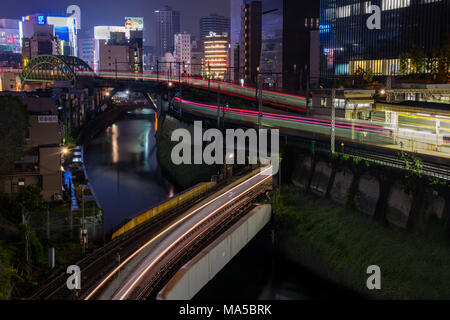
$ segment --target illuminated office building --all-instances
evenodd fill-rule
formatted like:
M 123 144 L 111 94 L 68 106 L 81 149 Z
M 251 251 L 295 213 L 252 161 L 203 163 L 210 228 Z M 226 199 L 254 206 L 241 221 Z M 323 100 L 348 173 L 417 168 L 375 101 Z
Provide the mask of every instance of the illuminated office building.
M 124 26 L 98 26 L 94 27 L 94 71 L 99 72 L 115 70 L 120 71 L 142 72 L 144 67 L 144 52 L 143 39 L 144 21 L 142 17 L 126 17 Z
M 204 46 L 204 56 L 205 66 L 203 72 L 206 77 L 210 77 L 212 79 L 219 79 L 221 80 L 228 79 L 228 60 L 229 38 L 227 33 L 221 34 L 217 34 L 212 32 L 205 37 Z
M 0 19 L 0 51 L 5 51 L 15 53 L 21 53 L 20 27 L 20 21 L 12 19 Z
M 240 64 L 244 70 L 240 70 L 246 84 L 256 85 L 257 79 L 258 67 L 260 66 L 261 50 L 262 28 L 262 1 L 253 1 L 245 5 L 243 12 L 240 49 Z
M 262 8 L 263 12 L 262 19 L 261 55 L 260 62 L 260 68 L 263 73 L 264 85 L 270 89 L 281 89 L 283 85 L 282 77 L 283 65 L 283 27 L 284 15 L 283 0 L 262 0 Z M 293 48 L 292 43 L 289 43 L 289 48 Z
M 96 40 L 93 38 L 87 38 L 83 39 L 79 39 L 79 46 L 78 44 L 79 52 L 78 57 L 84 61 L 93 69 L 95 69 L 95 58 Z
M 203 42 L 206 36 L 213 32 L 217 34 L 221 34 L 225 33 L 230 34 L 230 19 L 220 15 L 216 14 L 211 14 L 207 16 L 201 17 L 200 22 L 200 33 L 201 41 Z
M 78 56 L 78 30 L 79 28 L 76 17 L 72 16 L 68 17 L 58 17 L 48 16 L 41 14 L 35 14 L 22 17 L 22 37 L 23 45 L 34 44 L 37 40 L 37 46 L 41 48 L 41 43 L 47 47 L 46 51 L 38 49 L 38 51 L 44 51 L 48 54 L 57 54 L 71 56 Z M 56 43 L 56 48 L 50 51 L 48 48 L 50 42 L 53 42 L 52 46 Z M 27 47 L 25 51 L 29 51 Z
M 450 15 L 450 1 L 446 0 L 374 0 L 370 1 L 344 0 L 321 0 L 320 17 L 320 74 L 322 83 L 328 79 L 344 76 L 353 75 L 358 68 L 369 69 L 377 76 L 386 76 L 399 74 L 399 56 L 403 53 L 408 52 L 414 44 L 427 53 L 440 48 L 448 39 Z M 381 10 L 381 29 L 369 29 L 366 22 L 372 14 L 371 5 L 377 5 Z
M 181 73 L 183 75 L 191 75 L 191 35 L 186 33 L 179 33 L 175 35 L 175 45 L 174 56 L 178 64 L 176 70 L 177 74 Z
M 318 81 L 315 79 L 311 79 L 311 73 L 314 73 L 311 67 L 311 59 L 315 59 L 317 55 L 318 43 L 312 36 L 317 33 L 319 26 L 320 4 L 318 0 L 309 0 L 305 1 L 291 0 L 284 0 L 283 43 L 284 43 L 283 50 L 283 89 L 287 91 L 298 92 L 305 95 L 308 91 L 311 80 Z M 311 57 L 311 50 L 315 53 Z
M 174 48 L 174 35 L 180 32 L 180 12 L 172 10 L 172 8 L 168 6 L 163 6 L 155 11 L 157 29 L 156 27 L 156 33 L 157 45 L 156 43 L 157 55 L 162 58 L 168 52 L 173 54 Z

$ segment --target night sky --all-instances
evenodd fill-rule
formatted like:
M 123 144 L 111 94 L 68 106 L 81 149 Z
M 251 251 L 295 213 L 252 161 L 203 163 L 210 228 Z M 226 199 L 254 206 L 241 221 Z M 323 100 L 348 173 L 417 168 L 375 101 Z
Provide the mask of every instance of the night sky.
M 153 11 L 163 5 L 168 5 L 181 12 L 181 31 L 186 31 L 197 36 L 199 35 L 199 21 L 200 17 L 212 13 L 217 13 L 228 17 L 230 9 L 229 0 L 121 0 L 76 0 L 72 1 L 60 0 L 22 0 L 18 1 L 10 0 L 1 0 L 2 4 L 0 14 L 0 18 L 20 19 L 24 15 L 38 13 L 53 15 L 64 15 L 68 6 L 72 4 L 80 6 L 82 25 L 81 36 L 87 36 L 89 31 L 93 32 L 94 25 L 124 25 L 124 17 L 129 16 L 144 17 L 144 22 L 146 30 L 145 35 L 148 44 L 154 44 L 154 25 L 155 21 Z

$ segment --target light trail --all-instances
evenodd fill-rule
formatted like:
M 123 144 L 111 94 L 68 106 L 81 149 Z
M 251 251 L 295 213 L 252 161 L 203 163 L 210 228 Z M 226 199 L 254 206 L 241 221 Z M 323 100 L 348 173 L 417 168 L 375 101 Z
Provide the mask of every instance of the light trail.
M 235 197 L 230 200 L 215 210 L 207 216 L 201 220 L 184 233 L 181 237 L 179 237 L 177 241 L 173 243 L 159 254 L 155 259 L 153 259 L 152 263 L 146 266 L 139 274 L 129 286 L 128 284 L 128 289 L 118 297 L 118 300 L 125 300 L 129 293 L 133 290 L 137 283 L 139 283 L 149 270 L 169 251 L 180 243 L 180 239 L 194 230 L 206 221 L 212 216 L 234 201 L 235 201 Z M 251 188 L 247 189 L 247 192 L 252 190 L 264 183 L 268 180 L 272 178 L 272 176 L 267 176 L 266 178 L 251 187 Z M 225 194 L 213 200 L 214 202 L 220 198 L 225 196 Z M 226 194 L 230 193 L 234 188 L 226 193 Z M 272 170 L 272 167 L 265 170 Z M 248 183 L 246 181 L 241 184 Z M 261 172 L 259 175 L 263 174 Z
M 278 114 L 263 112 L 263 117 L 268 118 L 279 120 L 287 121 L 291 121 L 329 127 L 331 124 L 331 120 L 316 119 L 297 116 L 282 115 Z M 390 130 L 382 127 L 371 125 L 355 124 L 338 121 L 336 121 L 336 127 L 346 129 L 352 129 L 360 131 L 376 133 L 385 134 L 391 135 L 393 133 Z M 225 108 L 228 112 L 236 114 L 251 116 L 258 116 L 259 112 L 257 111 L 241 109 L 231 108 Z M 217 110 L 217 106 L 202 104 L 177 98 L 173 99 L 185 104 L 192 105 L 197 107 L 204 108 L 212 110 Z
M 212 203 L 225 196 L 225 194 L 229 193 L 245 184 L 249 180 L 255 177 L 252 177 L 229 190 L 225 193 L 211 200 L 176 222 L 160 232 L 155 237 L 151 239 L 143 245 L 138 249 L 131 255 L 121 263 L 94 288 L 83 300 L 90 300 L 109 280 L 136 256 L 149 246 L 174 229 L 203 209 Z M 271 166 L 262 171 L 257 175 L 262 175 L 263 173 L 267 173 L 272 170 Z

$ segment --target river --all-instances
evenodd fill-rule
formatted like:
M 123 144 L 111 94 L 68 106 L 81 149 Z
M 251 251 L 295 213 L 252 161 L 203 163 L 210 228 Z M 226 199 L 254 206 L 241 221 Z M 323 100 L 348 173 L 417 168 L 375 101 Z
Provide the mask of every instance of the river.
M 104 208 L 104 221 L 105 231 L 108 232 L 113 228 L 127 219 L 132 218 L 152 207 L 172 197 L 176 192 L 175 188 L 163 175 L 156 156 L 156 146 L 153 116 L 147 109 L 134 113 L 128 113 L 120 120 L 105 130 L 93 140 L 89 144 L 86 149 L 85 162 L 88 177 L 100 206 Z

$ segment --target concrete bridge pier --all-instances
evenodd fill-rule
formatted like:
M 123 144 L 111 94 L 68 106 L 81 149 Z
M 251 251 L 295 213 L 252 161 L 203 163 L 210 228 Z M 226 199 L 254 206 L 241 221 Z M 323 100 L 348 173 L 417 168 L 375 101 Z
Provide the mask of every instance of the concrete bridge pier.
M 212 243 L 204 249 L 195 257 L 181 268 L 168 283 L 159 293 L 157 297 L 158 300 L 190 300 L 232 260 L 271 220 L 272 205 L 260 205 L 251 211 Z

